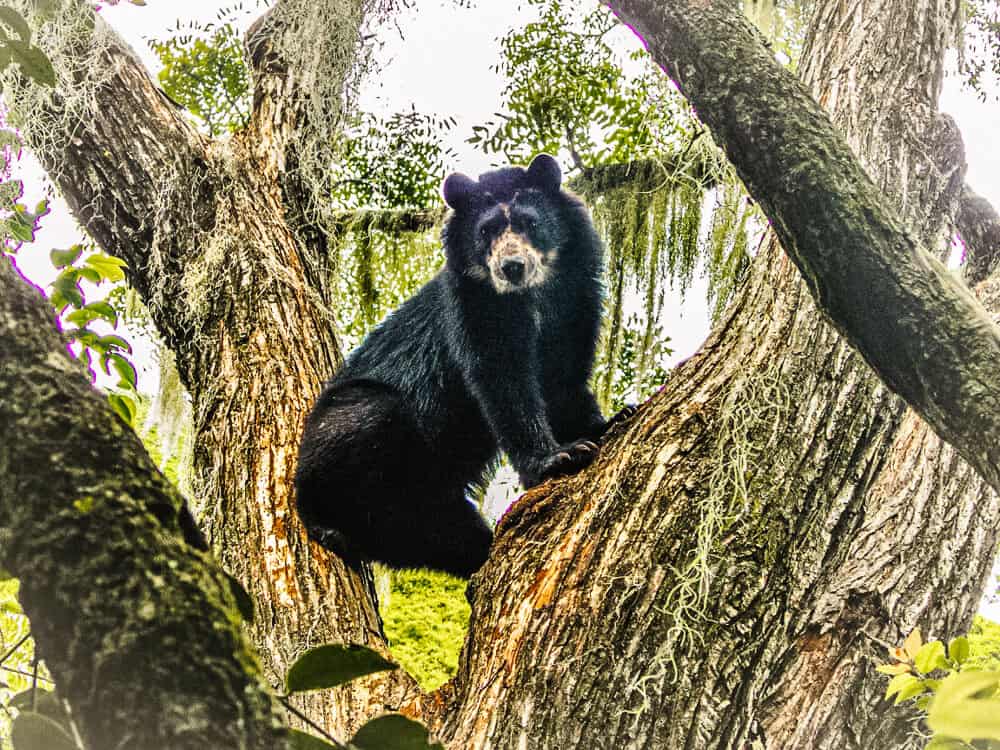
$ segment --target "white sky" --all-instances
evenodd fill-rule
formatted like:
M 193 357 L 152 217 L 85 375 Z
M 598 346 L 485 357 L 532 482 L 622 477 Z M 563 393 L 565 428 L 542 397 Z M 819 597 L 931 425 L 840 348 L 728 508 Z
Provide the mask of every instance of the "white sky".
M 464 142 L 472 126 L 489 119 L 498 106 L 503 83 L 493 68 L 499 56 L 499 38 L 513 25 L 521 25 L 532 10 L 519 4 L 481 0 L 472 8 L 459 8 L 453 0 L 418 0 L 417 8 L 404 12 L 398 19 L 403 38 L 391 27 L 383 30 L 385 45 L 379 56 L 384 63 L 362 96 L 362 108 L 379 112 L 400 111 L 414 105 L 418 111 L 457 118 L 447 144 L 457 153 L 456 168 L 473 175 L 489 168 L 495 157 L 488 157 Z M 940 108 L 955 117 L 964 136 L 969 167 L 967 183 L 1000 208 L 1000 151 L 995 144 L 1000 131 L 1000 88 L 995 86 L 987 102 L 981 102 L 952 75 L 946 82 Z M 123 0 L 120 5 L 103 9 L 106 19 L 129 41 L 150 68 L 155 70 L 156 61 L 145 42 L 146 37 L 165 37 L 168 29 L 192 20 L 215 21 L 220 8 L 233 6 L 236 0 L 148 0 L 145 7 L 135 7 Z M 80 236 L 64 205 L 56 201 L 53 214 L 45 219 L 37 244 L 23 248 L 18 257 L 18 266 L 36 283 L 44 286 L 56 276 L 47 257 L 50 249 L 74 244 Z M 664 330 L 673 340 L 674 362 L 691 355 L 705 338 L 708 327 L 703 285 L 695 285 L 684 304 L 671 304 L 664 317 Z M 141 390 L 148 390 L 156 377 L 152 370 L 151 347 L 134 337 Z M 39 197 L 41 173 L 28 155 L 22 161 L 22 176 L 27 180 L 26 196 L 30 204 Z M 1000 605 L 982 610 L 995 619 L 1000 619 Z M 241 24 L 247 26 L 257 12 L 245 15 Z M 245 7 L 254 8 L 258 0 L 245 0 Z

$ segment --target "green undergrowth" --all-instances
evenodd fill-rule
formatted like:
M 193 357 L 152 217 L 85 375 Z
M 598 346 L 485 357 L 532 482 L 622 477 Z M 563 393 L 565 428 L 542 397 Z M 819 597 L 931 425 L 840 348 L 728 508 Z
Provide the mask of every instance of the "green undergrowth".
M 457 669 L 459 655 L 468 625 L 470 609 L 465 597 L 466 582 L 443 573 L 422 570 L 390 571 L 391 583 L 389 593 L 379 605 L 393 658 L 416 679 L 424 690 L 435 689 L 454 675 Z
M 977 614 L 968 635 L 970 651 L 969 665 L 981 670 L 1000 671 L 1000 624 Z

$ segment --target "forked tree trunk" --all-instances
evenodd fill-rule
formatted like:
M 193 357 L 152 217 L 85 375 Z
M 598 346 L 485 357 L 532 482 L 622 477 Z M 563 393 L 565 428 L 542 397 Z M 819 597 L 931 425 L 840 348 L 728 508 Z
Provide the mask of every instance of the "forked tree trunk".
M 472 622 L 457 680 L 435 701 L 416 704 L 452 748 L 864 748 L 919 747 L 908 713 L 880 701 L 885 681 L 871 665 L 916 625 L 935 637 L 950 637 L 968 628 L 992 560 L 1000 507 L 995 493 L 887 389 L 818 312 L 798 273 L 772 238 L 756 261 L 752 277 L 699 353 L 681 366 L 588 472 L 529 492 L 503 519 L 489 564 L 477 577 Z M 946 249 L 965 171 L 961 143 L 953 123 L 937 114 L 945 44 L 951 37 L 958 2 L 898 0 L 818 2 L 801 74 L 925 248 Z M 758 96 L 751 75 L 734 59 L 730 78 L 711 79 L 716 100 Z M 656 3 L 611 3 L 634 28 L 656 29 L 650 19 L 673 12 Z M 671 47 L 647 36 L 655 57 L 691 74 L 701 60 L 670 58 Z M 825 164 L 821 152 L 810 165 L 822 185 Z M 869 315 L 892 315 L 872 299 Z M 698 3 L 698 12 L 712 13 L 713 3 Z M 754 139 L 752 122 L 740 134 Z
M 302 162 L 336 138 L 342 91 L 356 56 L 365 4 L 362 0 L 284 0 L 256 24 L 247 37 L 256 79 L 251 128 L 225 141 L 210 141 L 195 131 L 162 96 L 132 54 L 98 17 L 92 37 L 59 54 L 50 46 L 58 72 L 81 71 L 84 79 L 59 83 L 93 88 L 92 100 L 68 118 L 58 96 L 44 118 L 35 109 L 20 112 L 26 136 L 81 223 L 105 250 L 129 261 L 128 280 L 140 292 L 162 337 L 173 352 L 194 408 L 194 485 L 201 524 L 221 564 L 243 584 L 257 606 L 250 632 L 272 686 L 281 689 L 288 666 L 304 649 L 330 642 L 356 643 L 387 651 L 370 572 L 360 576 L 308 540 L 293 510 L 293 476 L 301 425 L 320 387 L 340 363 L 329 292 L 330 266 Z M 296 699 L 302 711 L 340 737 L 416 689 L 411 677 L 400 671 L 352 683 L 349 687 Z M 61 19 L 95 17 L 86 0 L 64 2 Z M 327 67 L 308 68 L 291 51 L 324 50 Z M 67 129 L 54 147 L 38 122 Z
M 752 277 L 704 347 L 605 449 L 592 470 L 530 491 L 502 521 L 489 564 L 474 578 L 473 617 L 457 680 L 411 704 L 453 748 L 861 748 L 906 746 L 907 716 L 877 702 L 883 687 L 869 660 L 915 625 L 944 638 L 968 626 L 991 557 L 999 511 L 995 494 L 903 408 L 819 314 L 791 261 L 771 241 L 758 257 Z M 249 35 L 256 80 L 253 126 L 231 142 L 208 143 L 180 119 L 116 42 L 92 59 L 76 41 L 68 53 L 85 55 L 76 69 L 107 72 L 83 118 L 55 119 L 65 127 L 58 152 L 44 147 L 46 134 L 27 132 L 79 217 L 104 248 L 130 261 L 130 274 L 177 360 L 196 407 L 196 467 L 204 524 L 219 555 L 255 596 L 259 611 L 252 631 L 275 683 L 297 649 L 330 639 L 384 646 L 370 585 L 306 542 L 289 509 L 295 438 L 311 396 L 339 359 L 330 319 L 322 224 L 316 213 L 316 147 L 329 137 L 344 73 L 320 76 L 289 50 L 341 50 L 354 38 L 363 7 L 356 2 L 283 0 Z M 959 0 L 820 0 L 803 68 L 805 78 L 926 247 L 940 247 L 954 220 L 963 166 L 958 135 L 936 113 L 943 52 Z M 383 706 L 398 705 L 413 685 L 397 674 L 309 703 L 307 710 L 340 734 Z M 715 64 L 716 101 L 751 104 L 759 92 L 735 45 L 701 51 L 712 58 L 667 60 L 663 39 L 649 38 L 660 63 L 682 73 Z M 728 1 L 682 0 L 667 5 L 636 0 L 611 4 L 634 26 L 652 29 L 669 13 L 717 13 L 729 33 L 751 33 Z M 732 128 L 748 151 L 782 124 L 741 122 Z M 820 152 L 808 161 L 821 185 L 828 166 Z M 996 303 L 996 276 L 981 285 Z M 735 163 L 741 144 L 722 139 Z M 874 253 L 886 235 L 870 237 Z

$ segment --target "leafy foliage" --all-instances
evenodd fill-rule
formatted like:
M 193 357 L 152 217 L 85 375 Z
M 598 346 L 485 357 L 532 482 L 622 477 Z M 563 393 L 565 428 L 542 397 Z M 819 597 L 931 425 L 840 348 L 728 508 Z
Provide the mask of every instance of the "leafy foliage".
M 214 136 L 243 129 L 249 123 L 250 103 L 250 77 L 248 67 L 244 59 L 242 42 L 235 26 L 233 14 L 243 6 L 219 11 L 219 23 L 200 24 L 195 22 L 174 30 L 174 36 L 164 40 L 149 40 L 149 46 L 157 55 L 163 67 L 157 77 L 163 90 L 172 100 L 192 113 L 203 122 L 210 135 Z
M 314 690 L 329 689 L 366 675 L 381 671 L 396 669 L 398 665 L 383 658 L 380 654 L 363 646 L 340 644 L 331 644 L 308 650 L 298 658 L 288 671 L 286 685 L 289 694 Z
M 357 678 L 398 667 L 371 649 L 360 645 L 330 644 L 306 651 L 290 668 L 286 680 L 289 693 L 336 687 Z M 299 750 L 319 750 L 325 747 L 347 748 L 355 750 L 443 750 L 442 745 L 430 742 L 427 729 L 420 724 L 398 714 L 389 714 L 373 719 L 361 727 L 348 745 L 343 745 L 294 709 L 285 695 L 283 701 L 286 707 L 322 735 L 322 738 L 299 731 L 292 732 L 293 746 Z
M 442 134 L 454 125 L 454 119 L 423 114 L 412 109 L 381 119 L 367 113 L 360 114 L 355 123 L 346 131 L 341 162 L 333 166 L 335 190 L 332 198 L 337 207 L 345 209 L 373 208 L 386 209 L 431 207 L 440 203 L 440 181 L 447 162 L 454 154 L 442 145 Z
M 977 615 L 968 634 L 970 652 L 969 657 L 965 663 L 967 668 L 971 668 L 989 671 L 1000 671 L 1000 624 L 983 617 Z
M 14 8 L 0 5 L 0 73 L 12 64 L 17 64 L 22 74 L 46 86 L 55 86 L 55 72 L 51 62 L 41 49 L 31 43 L 32 33 L 28 23 Z
M 743 0 L 744 13 L 750 18 L 769 41 L 778 58 L 794 69 L 801 55 L 807 25 L 815 5 L 815 0 Z
M 1000 5 L 990 0 L 965 0 L 963 4 L 968 21 L 963 33 L 964 43 L 960 50 L 959 68 L 967 85 L 977 92 L 981 100 L 985 100 L 987 96 L 986 86 L 988 81 L 996 82 L 1000 80 Z
M 1000 653 L 989 655 L 992 671 L 981 669 L 987 654 L 979 653 L 974 661 L 969 637 L 958 636 L 946 644 L 937 640 L 923 642 L 920 629 L 914 629 L 901 646 L 889 649 L 890 662 L 876 667 L 877 671 L 890 676 L 885 696 L 897 705 L 911 700 L 925 715 L 926 721 L 934 735 L 927 747 L 936 750 L 955 750 L 985 746 L 981 742 L 1000 741 L 1000 671 L 997 663 Z
M 15 254 L 23 244 L 33 242 L 40 225 L 40 221 L 49 211 L 48 201 L 40 201 L 32 211 L 23 202 L 24 186 L 22 181 L 13 177 L 13 164 L 20 157 L 23 145 L 19 134 L 13 130 L 6 129 L 2 111 L 0 111 L 0 254 Z
M 34 702 L 36 711 L 50 713 L 58 710 L 58 706 L 52 706 L 42 699 L 47 693 L 39 689 L 37 697 L 33 695 L 32 687 L 40 682 L 47 685 L 51 684 L 44 666 L 40 664 L 37 679 L 35 673 L 34 646 L 27 617 L 23 613 L 17 599 L 18 584 L 16 580 L 6 578 L 0 581 L 0 710 L 0 749 L 7 750 L 11 749 L 12 716 L 25 709 L 30 709 Z
M 339 238 L 338 256 L 341 271 L 338 276 L 338 290 L 344 303 L 337 309 L 337 322 L 347 350 L 357 344 L 378 321 L 409 297 L 439 269 L 443 262 L 439 239 L 431 232 L 409 232 L 399 227 L 392 212 L 352 214 L 345 224 Z
M 606 163 L 623 163 L 655 155 L 685 136 L 687 123 L 679 116 L 685 107 L 679 94 L 653 68 L 645 51 L 631 55 L 632 62 L 644 71 L 638 76 L 627 76 L 610 39 L 620 26 L 608 10 L 600 8 L 581 18 L 560 0 L 529 0 L 530 4 L 540 7 L 540 19 L 508 34 L 502 39 L 502 57 L 497 69 L 508 81 L 503 93 L 503 111 L 496 113 L 496 120 L 474 127 L 470 143 L 478 144 L 488 153 L 502 153 L 510 163 L 528 163 L 535 154 L 569 152 L 575 166 L 583 169 Z
M 389 748 L 393 750 L 445 750 L 440 743 L 430 743 L 427 730 L 419 723 L 398 714 L 392 714 L 371 720 L 357 731 L 350 744 L 359 750 L 381 750 Z
M 106 375 L 118 377 L 116 388 L 109 395 L 109 403 L 117 414 L 129 425 L 133 425 L 136 413 L 137 373 L 131 360 L 132 348 L 128 341 L 113 333 L 101 333 L 90 326 L 97 321 L 117 330 L 119 322 L 119 312 L 109 301 L 103 300 L 88 303 L 81 282 L 86 281 L 94 285 L 118 284 L 124 281 L 125 262 L 97 251 L 85 252 L 85 246 L 77 244 L 65 250 L 53 250 L 50 254 L 53 265 L 61 272 L 53 283 L 49 299 L 65 324 L 73 326 L 65 330 L 67 338 L 78 345 L 79 353 L 87 364 L 92 379 L 96 381 L 96 374 L 93 370 L 95 359 Z
M 602 383 L 605 389 L 599 391 L 610 413 L 615 413 L 626 405 L 645 401 L 665 384 L 670 375 L 660 363 L 674 351 L 669 346 L 669 339 L 658 325 L 649 330 L 642 326 L 637 316 L 633 315 L 621 330 L 621 341 L 618 349 L 616 361 L 612 363 L 602 360 L 595 369 L 594 380 L 600 390 Z

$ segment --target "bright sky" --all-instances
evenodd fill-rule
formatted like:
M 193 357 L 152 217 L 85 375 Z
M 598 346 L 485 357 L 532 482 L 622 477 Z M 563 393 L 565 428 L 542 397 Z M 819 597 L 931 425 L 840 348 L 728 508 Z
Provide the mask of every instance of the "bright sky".
M 384 64 L 362 97 L 363 108 L 379 112 L 400 111 L 414 105 L 418 111 L 456 117 L 458 124 L 451 132 L 448 143 L 457 154 L 456 168 L 473 175 L 490 168 L 492 160 L 464 142 L 472 125 L 488 120 L 499 104 L 502 81 L 492 68 L 499 56 L 499 38 L 512 26 L 522 24 L 532 10 L 519 4 L 480 0 L 471 8 L 460 8 L 454 0 L 418 0 L 417 8 L 405 12 L 397 19 L 403 38 L 392 28 L 384 30 L 385 45 L 379 56 Z M 940 108 L 955 117 L 964 135 L 969 163 L 968 184 L 1000 208 L 1000 148 L 995 147 L 1000 128 L 1000 87 L 995 87 L 988 102 L 981 102 L 952 75 L 946 82 Z M 132 45 L 151 69 L 157 64 L 144 39 L 164 36 L 180 22 L 216 20 L 220 8 L 234 6 L 234 0 L 148 0 L 146 7 L 136 7 L 123 0 L 120 5 L 103 9 L 106 18 Z M 80 236 L 64 205 L 57 202 L 52 215 L 46 218 L 37 245 L 21 250 L 17 264 L 40 286 L 48 283 L 56 276 L 47 257 L 50 249 L 74 244 Z M 664 330 L 673 340 L 675 362 L 692 354 L 707 335 L 708 325 L 703 286 L 694 286 L 684 304 L 671 304 L 664 319 Z M 140 389 L 149 390 L 155 382 L 150 346 L 137 341 L 136 361 L 140 370 Z M 29 202 L 39 197 L 40 170 L 26 156 L 22 170 Z M 983 608 L 993 619 L 1000 619 L 1000 606 Z M 247 27 L 257 12 L 243 16 L 242 25 Z M 254 8 L 258 0 L 244 0 L 246 8 Z

